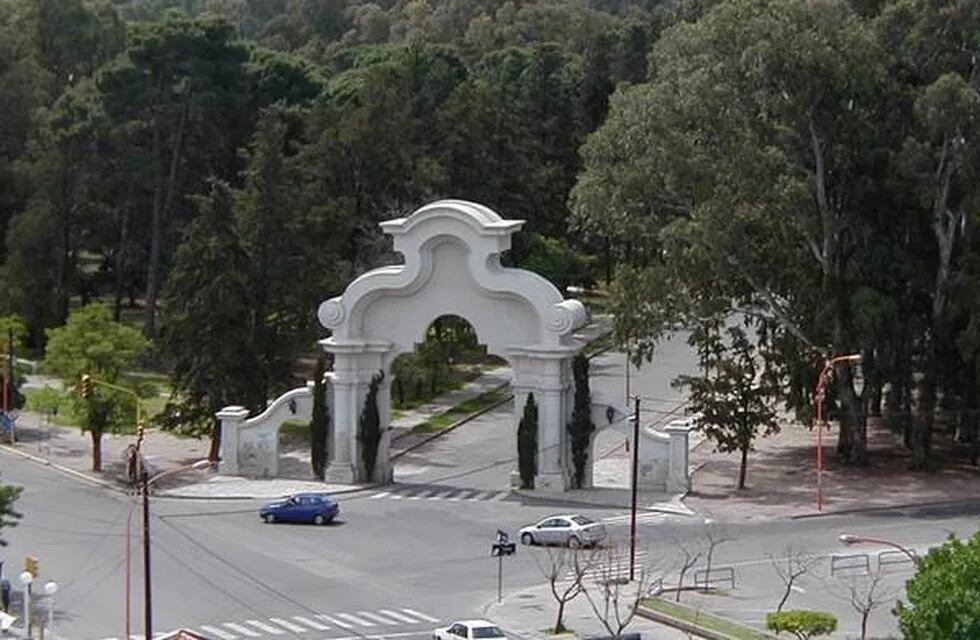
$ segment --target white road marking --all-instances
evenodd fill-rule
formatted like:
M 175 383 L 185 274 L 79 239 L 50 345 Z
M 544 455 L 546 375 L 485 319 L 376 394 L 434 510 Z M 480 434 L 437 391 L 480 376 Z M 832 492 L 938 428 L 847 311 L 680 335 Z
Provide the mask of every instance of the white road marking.
M 350 629 L 354 627 L 350 623 L 338 620 L 330 616 L 323 614 L 316 614 L 316 617 L 325 620 L 330 623 L 337 626 L 346 629 Z
M 439 619 L 435 618 L 409 608 L 401 608 L 400 610 L 405 613 L 412 615 L 424 620 L 431 622 L 439 622 Z
M 494 502 L 502 500 L 508 496 L 510 492 L 508 491 L 502 491 L 497 494 L 497 495 L 490 499 L 490 501 L 494 501 Z
M 237 636 L 217 628 L 205 625 L 199 627 L 201 630 L 214 635 L 221 640 L 234 640 Z
M 312 628 L 316 630 L 327 630 L 331 628 L 327 626 L 303 616 L 293 616 L 293 619 Z
M 397 620 L 409 623 L 416 624 L 420 621 L 400 613 L 390 610 L 378 610 L 383 614 Z
M 376 626 L 375 624 L 359 618 L 353 615 L 344 613 L 337 613 L 336 616 L 341 617 L 345 619 L 355 623 L 363 626 L 367 626 L 371 627 Z
M 270 621 L 290 631 L 295 632 L 308 632 L 309 630 L 294 623 L 280 618 L 270 618 Z
M 434 500 L 451 499 L 451 496 L 454 495 L 454 490 L 446 490 L 448 491 L 443 491 L 437 495 L 434 495 L 429 498 L 430 500 Z
M 224 623 L 223 626 L 237 633 L 250 637 L 259 637 L 263 634 L 258 633 L 239 624 L 235 623 Z
M 366 618 L 380 622 L 382 624 L 392 625 L 393 624 L 398 624 L 398 622 L 383 617 L 368 611 L 358 611 L 357 614 Z
M 391 492 L 380 492 L 370 496 L 370 499 L 377 499 L 385 497 L 391 494 L 389 493 Z
M 258 620 L 249 620 L 245 622 L 267 633 L 274 635 L 281 635 L 285 633 L 283 630 L 273 627 L 265 623 Z
M 476 501 L 482 500 L 488 497 L 494 493 L 493 491 L 485 491 L 481 492 L 477 492 L 474 496 L 472 496 L 467 500 Z
M 394 493 L 389 497 L 393 500 L 399 500 L 403 498 L 404 497 L 403 495 L 398 493 Z

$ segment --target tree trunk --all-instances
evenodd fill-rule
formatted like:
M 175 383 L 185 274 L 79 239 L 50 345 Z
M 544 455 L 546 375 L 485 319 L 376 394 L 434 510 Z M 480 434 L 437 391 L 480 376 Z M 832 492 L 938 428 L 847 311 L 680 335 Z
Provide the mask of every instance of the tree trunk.
M 936 401 L 936 386 L 935 363 L 934 357 L 930 354 L 928 363 L 919 384 L 918 410 L 912 425 L 910 442 L 912 455 L 909 467 L 913 470 L 926 470 L 931 450 L 931 443 Z
M 557 619 L 555 624 L 554 631 L 556 634 L 565 632 L 565 629 L 563 623 L 563 617 L 565 605 L 565 601 L 561 599 L 558 603 Z
M 71 236 L 72 213 L 74 208 L 75 180 L 74 171 L 73 144 L 69 141 L 65 150 L 66 156 L 61 175 L 61 205 L 60 209 L 61 217 L 61 252 L 57 288 L 57 310 L 59 323 L 64 323 L 69 315 L 70 303 L 73 259 L 72 255 Z
M 122 303 L 126 281 L 125 278 L 125 268 L 126 264 L 125 255 L 128 238 L 129 212 L 127 207 L 121 216 L 120 225 L 120 234 L 115 263 L 114 308 L 113 312 L 115 321 L 119 322 L 121 318 Z
M 101 440 L 102 433 L 101 430 L 90 430 L 90 434 L 93 446 L 92 453 L 92 471 L 98 473 L 102 471 L 102 463 Z
M 856 394 L 854 390 L 852 376 L 849 368 L 845 366 L 839 369 L 837 378 L 839 382 L 837 386 L 843 412 L 841 419 L 841 433 L 848 432 L 850 436 L 844 459 L 848 465 L 862 466 L 868 464 L 867 443 L 867 421 L 864 408 L 864 397 Z
M 749 446 L 744 444 L 741 448 L 741 455 L 739 475 L 738 485 L 738 489 L 745 489 L 745 485 L 747 465 L 747 458 Z
M 151 231 L 151 249 L 147 277 L 147 286 L 144 334 L 151 337 L 155 335 L 156 304 L 160 286 L 160 275 L 163 229 L 163 222 L 171 207 L 176 187 L 176 177 L 182 145 L 184 131 L 188 115 L 190 95 L 188 95 L 181 107 L 180 116 L 169 163 L 169 171 L 167 176 L 165 197 L 161 203 L 161 176 L 159 176 L 154 196 L 153 217 Z M 155 158 L 159 159 L 160 147 L 160 135 L 159 126 L 154 127 L 154 144 Z

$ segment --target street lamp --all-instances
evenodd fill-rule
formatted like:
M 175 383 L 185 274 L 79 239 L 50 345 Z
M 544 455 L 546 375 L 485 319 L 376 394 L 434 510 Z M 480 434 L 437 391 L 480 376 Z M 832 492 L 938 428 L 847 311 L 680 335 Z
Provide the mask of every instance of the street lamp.
M 52 581 L 48 581 L 44 586 L 44 592 L 49 596 L 48 605 L 48 619 L 47 630 L 49 634 L 53 631 L 54 596 L 58 590 L 58 586 L 56 582 Z
M 843 544 L 849 546 L 854 544 L 863 543 L 876 544 L 881 545 L 890 546 L 906 554 L 914 564 L 918 564 L 919 559 L 914 551 L 896 542 L 884 539 L 854 535 L 845 533 L 838 536 L 838 540 Z
M 34 579 L 34 576 L 28 571 L 24 571 L 19 575 L 19 579 L 23 587 L 24 593 L 23 610 L 25 622 L 28 632 L 28 638 L 31 634 L 31 593 L 30 586 Z
M 214 464 L 211 460 L 203 459 L 196 462 L 159 473 L 149 478 L 144 464 L 140 463 L 141 477 L 143 529 L 144 575 L 144 606 L 145 638 L 152 638 L 152 606 L 151 573 L 151 557 L 149 507 L 149 490 L 154 483 L 167 476 L 189 470 L 208 468 Z M 127 530 L 127 561 L 129 550 L 129 530 Z M 127 637 L 129 637 L 129 622 L 127 618 Z M 127 586 L 127 612 L 129 594 Z
M 826 381 L 836 365 L 843 362 L 854 363 L 860 362 L 863 357 L 859 354 L 842 355 L 827 359 L 818 377 L 814 395 L 815 413 L 815 424 L 817 431 L 818 440 L 816 452 L 817 482 L 817 504 L 818 512 L 822 511 L 823 501 L 822 481 L 823 461 L 823 440 L 822 435 L 824 428 L 824 423 L 822 412 Z

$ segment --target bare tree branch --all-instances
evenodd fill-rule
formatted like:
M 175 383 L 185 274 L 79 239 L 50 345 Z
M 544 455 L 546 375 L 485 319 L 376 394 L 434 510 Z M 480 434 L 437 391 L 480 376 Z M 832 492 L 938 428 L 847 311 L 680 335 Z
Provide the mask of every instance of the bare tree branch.
M 796 580 L 809 573 L 819 565 L 823 559 L 810 553 L 796 548 L 791 544 L 786 547 L 783 557 L 768 556 L 773 567 L 783 583 L 785 588 L 776 610 L 780 613 L 790 595 Z
M 546 547 L 543 553 L 533 553 L 534 560 L 543 575 L 549 583 L 550 591 L 558 606 L 556 621 L 553 630 L 556 635 L 567 631 L 563 621 L 566 605 L 582 593 L 584 580 L 592 566 L 593 557 L 589 554 L 582 554 L 579 549 L 574 549 L 567 547 Z
M 639 604 L 649 593 L 651 571 L 649 567 L 640 567 L 636 572 L 632 583 L 624 576 L 624 567 L 628 572 L 629 560 L 629 547 L 621 542 L 609 542 L 605 546 L 594 549 L 591 552 L 594 580 L 583 581 L 583 591 L 596 617 L 612 637 L 618 638 L 634 618 Z

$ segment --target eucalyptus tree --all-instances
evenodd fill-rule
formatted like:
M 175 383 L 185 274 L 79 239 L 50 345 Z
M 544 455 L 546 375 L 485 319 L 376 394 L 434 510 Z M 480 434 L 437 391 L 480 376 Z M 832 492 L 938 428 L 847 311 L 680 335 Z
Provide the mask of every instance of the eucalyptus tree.
M 648 307 L 627 302 L 646 299 L 662 309 L 650 318 L 618 318 L 620 337 L 645 343 L 635 357 L 651 356 L 653 340 L 671 323 L 686 318 L 744 313 L 760 320 L 760 337 L 782 354 L 785 398 L 798 412 L 808 410 L 816 364 L 828 354 L 863 351 L 871 340 L 854 316 L 874 311 L 859 307 L 865 271 L 860 250 L 876 235 L 875 200 L 877 185 L 865 179 L 875 150 L 881 148 L 882 57 L 870 27 L 839 0 L 734 0 L 717 4 L 696 22 L 680 23 L 666 30 L 653 49 L 650 82 L 623 89 L 613 96 L 609 119 L 583 147 L 586 169 L 571 195 L 576 225 L 587 232 L 611 227 L 630 248 L 626 257 L 637 267 L 619 281 L 623 311 Z M 849 371 L 841 368 L 833 394 L 843 406 L 838 450 L 846 461 L 862 464 L 866 459 L 866 432 L 863 406 Z

